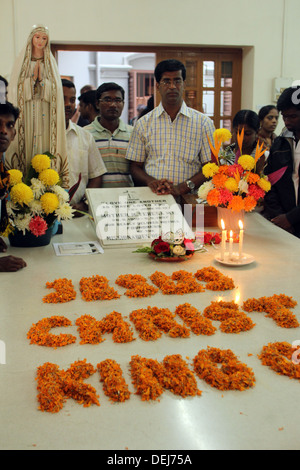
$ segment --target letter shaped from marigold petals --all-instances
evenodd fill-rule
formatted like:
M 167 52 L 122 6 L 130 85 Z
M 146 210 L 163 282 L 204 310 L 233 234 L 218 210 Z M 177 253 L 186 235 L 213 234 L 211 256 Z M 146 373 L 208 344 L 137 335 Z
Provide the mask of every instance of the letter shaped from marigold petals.
M 80 290 L 82 295 L 82 299 L 86 301 L 103 300 L 109 300 L 113 299 L 120 298 L 120 296 L 114 288 L 110 287 L 107 278 L 103 276 L 96 275 L 88 278 L 84 277 L 80 279 Z
M 161 330 L 162 331 L 172 337 L 189 337 L 189 330 L 175 321 L 175 315 L 168 309 L 164 308 L 160 309 L 156 307 L 148 307 L 145 309 L 139 309 L 131 312 L 129 318 L 134 323 L 135 327 L 139 333 L 140 338 L 146 341 L 152 341 L 156 340 L 162 336 Z
M 129 297 L 147 297 L 153 295 L 158 292 L 158 288 L 151 286 L 143 276 L 136 274 L 134 275 L 128 274 L 124 275 L 119 275 L 115 282 L 115 283 L 120 286 L 127 288 L 125 295 Z
M 63 303 L 68 302 L 76 298 L 76 292 L 73 285 L 72 281 L 65 278 L 60 279 L 56 279 L 55 281 L 46 283 L 46 288 L 52 288 L 56 290 L 56 292 L 48 294 L 43 298 L 43 303 Z
M 81 339 L 80 344 L 98 344 L 105 340 L 101 336 L 102 332 L 101 327 L 101 322 L 96 320 L 93 316 L 89 315 L 83 315 L 77 319 L 75 323 L 78 328 L 78 331 Z
M 67 371 L 60 370 L 56 364 L 46 363 L 39 367 L 37 371 L 37 386 L 38 394 L 37 398 L 40 405 L 39 410 L 56 413 L 62 409 L 63 405 L 67 398 L 73 398 L 85 407 L 95 404 L 100 406 L 95 389 L 90 385 L 82 382 L 97 371 L 92 365 L 83 360 L 73 363 Z
M 164 389 L 168 389 L 173 393 L 182 397 L 201 395 L 201 391 L 197 389 L 197 384 L 193 372 L 189 370 L 187 365 L 180 355 L 171 355 L 165 357 L 161 364 L 157 360 L 144 358 L 137 356 L 132 356 L 130 364 L 131 368 L 132 382 L 137 390 L 136 394 L 140 395 L 142 400 L 156 400 L 163 393 Z
M 103 384 L 103 389 L 106 396 L 108 396 L 111 401 L 116 402 L 124 402 L 130 398 L 130 393 L 127 385 L 122 373 L 122 370 L 119 364 L 115 360 L 107 359 L 96 365 L 100 374 L 100 379 Z
M 130 323 L 125 321 L 122 316 L 119 312 L 114 311 L 104 317 L 100 322 L 101 328 L 102 333 L 112 333 L 112 337 L 114 342 L 119 343 L 126 343 L 135 340 L 132 329 Z
M 181 270 L 173 272 L 172 276 L 169 276 L 164 273 L 157 271 L 153 273 L 150 277 L 151 281 L 161 290 L 164 295 L 171 295 L 173 294 L 178 295 L 182 295 L 187 293 L 198 292 L 203 292 L 204 290 L 203 286 L 196 281 L 192 274 L 186 271 Z
M 71 326 L 71 321 L 63 316 L 54 316 L 45 318 L 32 325 L 32 326 L 28 332 L 27 337 L 30 341 L 30 344 L 37 344 L 41 346 L 51 347 L 55 348 L 65 346 L 72 343 L 76 343 L 76 337 L 70 334 L 62 334 L 56 335 L 50 333 L 51 328 L 58 327 L 66 327 Z
M 199 378 L 205 380 L 210 385 L 220 390 L 237 390 L 242 391 L 254 386 L 255 384 L 255 377 L 253 371 L 245 364 L 241 363 L 230 349 L 224 350 L 209 347 L 207 350 L 200 350 L 194 359 L 194 369 Z M 217 364 L 222 364 L 220 369 Z
M 266 346 L 264 346 L 260 355 L 259 358 L 261 360 L 262 364 L 269 367 L 277 373 L 281 375 L 285 375 L 295 379 L 300 379 L 300 366 L 298 362 L 294 360 L 295 347 L 287 342 L 276 342 L 274 343 L 270 343 Z

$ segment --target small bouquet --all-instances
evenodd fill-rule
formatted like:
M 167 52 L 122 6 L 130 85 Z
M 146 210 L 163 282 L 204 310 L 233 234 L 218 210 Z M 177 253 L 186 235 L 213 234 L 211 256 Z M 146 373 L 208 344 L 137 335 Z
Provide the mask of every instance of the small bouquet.
M 153 240 L 150 246 L 139 248 L 134 252 L 147 253 L 158 259 L 163 258 L 181 258 L 186 259 L 194 254 L 195 251 L 198 251 L 194 240 L 189 239 L 185 238 L 184 234 L 180 231 L 175 234 L 169 233 L 159 237 Z
M 6 205 L 7 215 L 7 222 L 6 227 L 0 235 L 7 236 L 16 230 L 22 232 L 24 236 L 27 231 L 32 233 L 37 237 L 44 235 L 47 229 L 52 227 L 55 221 L 59 220 L 72 219 L 74 211 L 69 204 L 69 193 L 60 186 L 60 179 L 58 173 L 54 170 L 50 168 L 52 155 L 48 154 L 41 154 L 34 156 L 31 162 L 31 167 L 24 179 L 22 172 L 16 169 L 8 170 L 9 176 L 8 200 Z
M 231 133 L 226 129 L 217 129 L 214 133 L 214 145 L 209 141 L 212 154 L 212 161 L 203 166 L 202 170 L 203 174 L 208 180 L 201 185 L 198 191 L 198 195 L 201 200 L 206 202 L 211 206 L 227 208 L 232 210 L 238 212 L 243 210 L 247 212 L 253 211 L 259 201 L 263 199 L 266 193 L 271 189 L 271 185 L 278 181 L 286 169 L 280 170 L 280 174 L 278 173 L 266 176 L 263 173 L 259 174 L 256 171 L 256 166 L 258 161 L 265 152 L 264 145 L 257 143 L 254 156 L 242 154 L 242 146 L 244 135 L 244 127 L 237 137 L 238 141 L 238 150 L 233 163 L 227 160 L 221 145 L 231 139 Z

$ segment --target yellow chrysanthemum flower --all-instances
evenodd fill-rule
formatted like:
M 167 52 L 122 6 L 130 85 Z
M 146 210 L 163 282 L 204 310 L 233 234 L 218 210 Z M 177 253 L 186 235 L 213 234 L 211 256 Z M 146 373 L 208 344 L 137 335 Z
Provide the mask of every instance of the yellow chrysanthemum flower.
M 225 183 L 225 188 L 232 192 L 233 193 L 238 191 L 238 183 L 235 178 L 231 178 L 233 177 L 229 178 L 228 178 Z
M 42 171 L 39 173 L 39 180 L 46 186 L 51 186 L 56 185 L 59 181 L 59 176 L 57 172 L 55 170 L 51 169 L 47 169 Z
M 219 167 L 214 163 L 208 163 L 202 168 L 202 172 L 203 174 L 206 178 L 210 178 L 215 175 L 219 171 Z
M 39 173 L 46 169 L 50 168 L 51 162 L 51 161 L 50 157 L 44 154 L 40 154 L 36 155 L 32 158 L 31 163 L 32 167 Z
M 23 176 L 22 172 L 16 169 L 12 169 L 8 171 L 8 172 L 10 176 L 10 185 L 13 186 L 16 184 L 21 183 L 22 181 Z
M 266 192 L 268 192 L 271 188 L 271 183 L 267 180 L 269 179 L 264 178 L 260 178 L 257 183 L 258 186 Z
M 59 205 L 59 200 L 56 194 L 47 192 L 41 196 L 40 200 L 42 207 L 43 210 L 47 215 L 54 212 L 58 207 Z
M 213 134 L 213 138 L 216 140 L 221 141 L 222 143 L 230 141 L 232 136 L 231 132 L 228 129 L 222 128 L 218 129 L 216 129 Z
M 249 170 L 251 171 L 255 166 L 255 159 L 250 155 L 248 155 L 244 154 L 246 155 L 241 155 L 238 160 L 238 162 L 242 167 L 245 170 Z
M 25 184 L 21 182 L 16 184 L 12 187 L 10 192 L 11 200 L 15 203 L 17 203 L 21 205 L 25 204 L 27 205 L 32 201 L 34 197 L 33 192 L 31 188 Z

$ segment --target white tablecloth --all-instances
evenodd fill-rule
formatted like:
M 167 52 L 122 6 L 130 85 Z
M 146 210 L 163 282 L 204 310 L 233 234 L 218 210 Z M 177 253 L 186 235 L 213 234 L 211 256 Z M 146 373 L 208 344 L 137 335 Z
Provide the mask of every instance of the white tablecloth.
M 0 449 L 7 449 L 182 449 L 299 449 L 300 413 L 298 404 L 299 382 L 277 374 L 262 364 L 258 357 L 264 345 L 278 341 L 293 342 L 300 339 L 300 329 L 283 329 L 262 313 L 248 314 L 257 325 L 250 331 L 234 335 L 220 332 L 218 321 L 213 323 L 218 328 L 214 336 L 198 336 L 191 334 L 187 339 L 171 338 L 164 334 L 158 341 L 142 341 L 135 330 L 136 341 L 125 344 L 115 344 L 110 335 L 105 335 L 105 341 L 97 345 L 81 345 L 75 322 L 82 314 L 89 314 L 98 319 L 113 311 L 118 311 L 127 318 L 132 310 L 149 306 L 168 307 L 172 312 L 180 304 L 187 302 L 202 311 L 213 300 L 237 300 L 240 305 L 249 298 L 283 293 L 300 302 L 298 279 L 300 263 L 300 241 L 269 223 L 258 214 L 249 214 L 245 222 L 244 251 L 255 257 L 255 263 L 242 267 L 220 266 L 214 259 L 217 251 L 211 246 L 207 253 L 198 253 L 190 260 L 181 264 L 155 262 L 143 254 L 132 254 L 132 248 L 108 249 L 101 255 L 71 256 L 57 257 L 51 245 L 38 248 L 10 248 L 9 253 L 23 257 L 28 267 L 17 273 L 1 273 L 1 295 L 0 340 L 5 346 L 6 364 L 0 364 Z M 246 391 L 220 391 L 197 379 L 202 395 L 183 399 L 166 390 L 158 401 L 143 402 L 132 385 L 129 369 L 130 357 L 137 354 L 161 361 L 168 354 L 180 354 L 192 366 L 192 360 L 199 350 L 209 346 L 231 350 L 255 372 L 256 386 Z M 75 361 L 85 359 L 94 366 L 106 358 L 114 359 L 119 363 L 132 394 L 128 402 L 114 404 L 105 396 L 97 373 L 86 381 L 95 387 L 100 397 L 100 405 L 86 408 L 69 398 L 59 413 L 54 414 L 38 411 L 36 379 L 37 367 L 47 362 L 55 363 L 62 369 L 66 369 Z M 147 277 L 157 270 L 169 274 L 179 269 L 195 273 L 200 267 L 213 266 L 234 279 L 236 289 L 224 292 L 206 291 L 202 293 L 181 295 L 164 295 L 160 292 L 151 297 L 131 299 L 124 295 L 125 289 L 116 285 L 115 281 L 119 274 L 140 274 Z M 52 315 L 63 315 L 72 321 L 72 326 L 67 329 L 52 330 L 53 333 L 68 332 L 78 337 L 75 344 L 55 349 L 30 344 L 26 335 L 32 324 Z M 104 275 L 122 296 L 118 300 L 86 302 L 80 297 L 79 282 L 82 277 L 89 277 L 97 274 Z M 95 231 L 89 219 L 85 217 L 62 224 L 65 232 L 52 238 L 52 242 L 62 242 L 96 240 Z M 45 283 L 64 277 L 72 280 L 77 293 L 77 299 L 65 304 L 46 304 L 41 300 L 49 291 Z M 293 310 L 300 321 L 300 304 Z

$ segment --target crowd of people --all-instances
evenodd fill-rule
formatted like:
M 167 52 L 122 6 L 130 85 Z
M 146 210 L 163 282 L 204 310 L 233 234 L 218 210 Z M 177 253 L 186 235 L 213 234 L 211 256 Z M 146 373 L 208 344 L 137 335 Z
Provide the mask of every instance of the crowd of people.
M 125 92 L 121 86 L 112 82 L 101 84 L 97 90 L 90 86 L 80 90 L 79 107 L 76 107 L 76 89 L 74 83 L 60 77 L 56 63 L 51 53 L 48 28 L 34 27 L 22 52 L 15 62 L 9 83 L 1 76 L 0 133 L 0 175 L 1 218 L 5 217 L 5 199 L 7 195 L 8 170 L 14 168 L 26 172 L 34 155 L 49 151 L 53 156 L 52 165 L 59 173 L 63 187 L 67 190 L 78 183 L 78 188 L 72 201 L 76 216 L 81 216 L 83 211 L 87 211 L 85 188 L 110 188 L 136 186 L 147 186 L 157 194 L 171 194 L 176 198 L 196 190 L 205 180 L 201 170 L 203 165 L 211 160 L 209 138 L 212 142 L 215 128 L 212 120 L 202 113 L 187 106 L 184 100 L 186 69 L 183 63 L 173 59 L 161 61 L 155 68 L 156 89 L 161 99 L 159 106 L 150 105 L 131 126 L 122 121 L 121 116 L 125 102 Z M 263 106 L 258 114 L 251 110 L 240 110 L 233 118 L 231 148 L 237 147 L 237 134 L 244 128 L 243 154 L 254 155 L 257 142 L 264 143 L 265 153 L 256 170 L 268 174 L 287 166 L 283 177 L 274 185 L 264 200 L 264 215 L 275 224 L 300 238 L 299 177 L 300 148 L 298 144 L 300 136 L 300 87 L 290 87 L 283 92 L 276 105 Z M 15 271 L 24 267 L 27 263 L 12 256 L 0 257 L 0 271 Z M 278 137 L 275 133 L 280 112 L 286 126 Z M 0 251 L 6 251 L 7 245 L 1 240 Z

